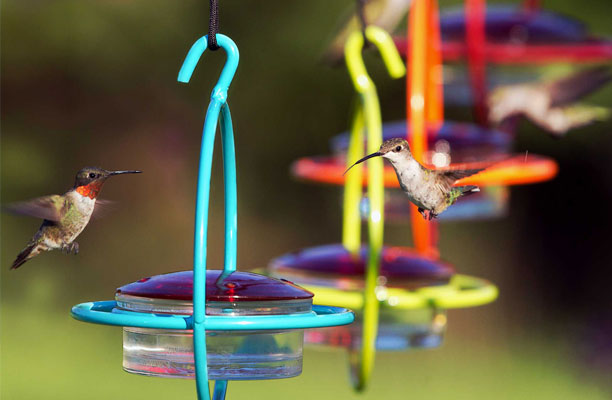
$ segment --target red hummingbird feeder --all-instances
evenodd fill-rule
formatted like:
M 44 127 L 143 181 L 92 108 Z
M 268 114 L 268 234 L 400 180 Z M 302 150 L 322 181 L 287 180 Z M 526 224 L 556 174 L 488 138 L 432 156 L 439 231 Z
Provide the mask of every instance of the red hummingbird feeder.
M 542 9 L 538 0 L 526 0 L 520 5 L 487 5 L 485 0 L 466 0 L 464 9 L 453 9 L 440 14 L 440 26 L 442 39 L 440 50 L 444 62 L 455 62 L 467 60 L 468 73 L 475 110 L 475 118 L 481 124 L 486 125 L 487 111 L 486 97 L 487 87 L 486 68 L 487 64 L 522 65 L 530 64 L 545 65 L 556 63 L 576 64 L 606 62 L 612 59 L 612 40 L 591 35 L 582 23 L 570 17 Z M 398 37 L 394 39 L 400 51 L 405 56 L 410 53 L 410 40 Z
M 603 62 L 612 59 L 612 41 L 591 35 L 584 24 L 571 17 L 543 9 L 538 0 L 526 0 L 519 4 L 497 4 L 487 5 L 485 0 L 466 0 L 463 9 L 455 8 L 440 13 L 440 27 L 442 39 L 441 51 L 444 61 L 461 61 L 470 57 L 470 52 L 479 51 L 489 62 L 497 64 L 534 64 L 561 62 L 577 63 Z M 409 54 L 409 45 L 404 38 L 394 38 L 398 48 L 403 55 Z

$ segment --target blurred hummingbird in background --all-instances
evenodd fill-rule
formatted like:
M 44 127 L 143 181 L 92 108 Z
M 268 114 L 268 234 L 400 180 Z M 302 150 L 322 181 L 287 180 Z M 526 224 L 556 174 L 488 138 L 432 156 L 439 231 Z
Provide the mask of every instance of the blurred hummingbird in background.
M 395 30 L 398 25 L 402 22 L 413 0 L 357 0 L 357 8 L 352 7 L 350 14 L 342 18 L 336 31 L 335 35 L 323 56 L 324 60 L 330 64 L 335 65 L 340 63 L 344 58 L 344 47 L 347 39 L 352 32 L 361 29 L 361 23 L 359 13 L 359 7 L 362 7 L 363 17 L 367 25 L 375 25 L 391 33 Z
M 27 245 L 18 255 L 10 269 L 16 269 L 28 260 L 45 251 L 59 249 L 64 252 L 77 254 L 80 246 L 74 241 L 87 225 L 94 211 L 97 198 L 105 181 L 112 176 L 123 174 L 141 173 L 141 171 L 130 170 L 122 171 L 109 171 L 96 167 L 86 167 L 77 172 L 74 187 L 62 195 L 53 195 L 37 198 L 29 201 L 12 204 L 5 207 L 6 211 L 14 213 L 28 215 L 45 219 L 39 229 Z
M 578 100 L 596 91 L 612 80 L 612 74 L 607 66 L 598 66 L 579 71 L 571 75 L 549 82 L 502 86 L 492 91 L 488 100 L 490 110 L 489 117 L 490 122 L 502 129 L 506 126 L 513 125 L 520 116 L 524 116 L 532 122 L 545 130 L 555 137 L 561 137 L 570 130 L 598 121 L 608 119 L 610 112 L 608 108 L 574 103 Z
M 407 140 L 399 138 L 392 138 L 383 142 L 378 152 L 370 154 L 357 161 L 348 168 L 345 173 L 354 166 L 373 157 L 381 156 L 389 161 L 395 170 L 400 186 L 411 202 L 415 204 L 423 217 L 429 220 L 436 217 L 450 206 L 456 202 L 459 197 L 479 192 L 479 188 L 473 185 L 454 187 L 454 183 L 459 179 L 476 174 L 485 169 L 466 169 L 440 170 L 430 169 L 420 164 L 412 155 Z

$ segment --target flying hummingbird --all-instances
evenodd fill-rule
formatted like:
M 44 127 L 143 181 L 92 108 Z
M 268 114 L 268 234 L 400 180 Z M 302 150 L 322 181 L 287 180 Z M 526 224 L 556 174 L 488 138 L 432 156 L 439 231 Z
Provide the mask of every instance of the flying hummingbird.
M 575 102 L 601 88 L 612 80 L 612 74 L 608 66 L 598 66 L 583 70 L 550 82 L 537 82 L 537 83 L 502 86 L 492 91 L 488 100 L 490 110 L 489 117 L 490 122 L 500 127 L 514 122 L 517 117 L 524 116 L 556 137 L 560 137 L 572 129 L 587 125 L 599 120 L 607 119 L 610 113 L 607 108 L 577 103 Z
M 345 173 L 357 164 L 376 156 L 381 156 L 389 161 L 395 170 L 399 183 L 409 200 L 417 206 L 419 212 L 426 219 L 430 220 L 436 217 L 450 206 L 456 202 L 459 197 L 475 193 L 481 190 L 474 185 L 453 187 L 454 183 L 459 179 L 476 174 L 484 169 L 444 170 L 429 169 L 420 164 L 412 155 L 407 141 L 400 138 L 392 138 L 383 142 L 378 152 L 367 155 L 350 166 Z
M 43 218 L 44 220 L 38 231 L 19 254 L 13 263 L 10 269 L 16 269 L 28 260 L 45 251 L 59 249 L 67 253 L 77 254 L 79 250 L 79 244 L 73 240 L 81 233 L 88 223 L 94 211 L 97 198 L 106 179 L 116 175 L 142 172 L 133 170 L 121 171 L 109 171 L 96 167 L 86 167 L 77 172 L 74 187 L 62 195 L 53 195 L 37 198 L 29 201 L 13 204 L 6 207 L 6 211 Z

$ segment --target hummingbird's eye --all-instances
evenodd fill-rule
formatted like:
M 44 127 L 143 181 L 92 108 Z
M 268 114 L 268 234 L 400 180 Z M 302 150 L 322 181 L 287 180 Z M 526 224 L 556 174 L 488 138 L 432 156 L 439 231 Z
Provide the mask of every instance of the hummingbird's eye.
M 89 178 L 93 179 L 96 178 L 96 174 L 94 173 L 90 173 L 89 176 Z
M 401 146 L 397 146 L 394 150 L 396 152 L 400 152 L 402 148 Z

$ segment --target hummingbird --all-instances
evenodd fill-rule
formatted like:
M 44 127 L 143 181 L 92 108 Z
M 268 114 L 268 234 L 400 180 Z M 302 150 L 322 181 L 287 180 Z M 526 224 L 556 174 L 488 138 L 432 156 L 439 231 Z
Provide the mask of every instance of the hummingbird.
M 598 66 L 579 71 L 569 76 L 563 77 L 554 81 L 502 86 L 492 91 L 488 99 L 490 111 L 489 116 L 490 122 L 500 127 L 511 125 L 516 122 L 516 118 L 524 116 L 532 122 L 545 130 L 555 137 L 561 137 L 570 130 L 608 118 L 610 112 L 608 108 L 576 103 L 576 101 L 596 91 L 612 80 L 612 74 L 608 66 Z
M 344 46 L 349 36 L 352 32 L 360 29 L 361 23 L 359 13 L 363 12 L 363 18 L 367 24 L 375 25 L 389 32 L 393 32 L 398 25 L 402 22 L 413 0 L 357 0 L 358 8 L 356 12 L 353 6 L 349 15 L 342 18 L 334 37 L 324 54 L 323 59 L 330 64 L 335 65 L 339 64 L 344 58 Z
M 418 211 L 425 219 L 430 220 L 436 217 L 457 201 L 459 197 L 479 192 L 479 188 L 473 185 L 453 187 L 454 182 L 462 178 L 473 175 L 485 169 L 464 169 L 442 170 L 430 169 L 422 165 L 412 156 L 407 140 L 400 138 L 392 138 L 383 142 L 378 152 L 367 155 L 354 163 L 346 170 L 345 174 L 354 166 L 373 157 L 381 156 L 389 161 L 395 170 L 400 186 L 410 201 L 418 207 Z
M 41 218 L 44 220 L 38 231 L 19 254 L 13 263 L 10 269 L 16 269 L 30 259 L 45 251 L 59 249 L 66 253 L 78 254 L 79 248 L 78 243 L 74 241 L 87 225 L 94 211 L 97 198 L 104 183 L 109 177 L 122 174 L 141 173 L 141 171 L 132 170 L 118 171 L 108 171 L 98 167 L 85 167 L 77 173 L 73 188 L 62 195 L 51 195 L 37 198 L 29 201 L 17 203 L 7 206 L 6 210 L 13 213 L 23 214 Z

